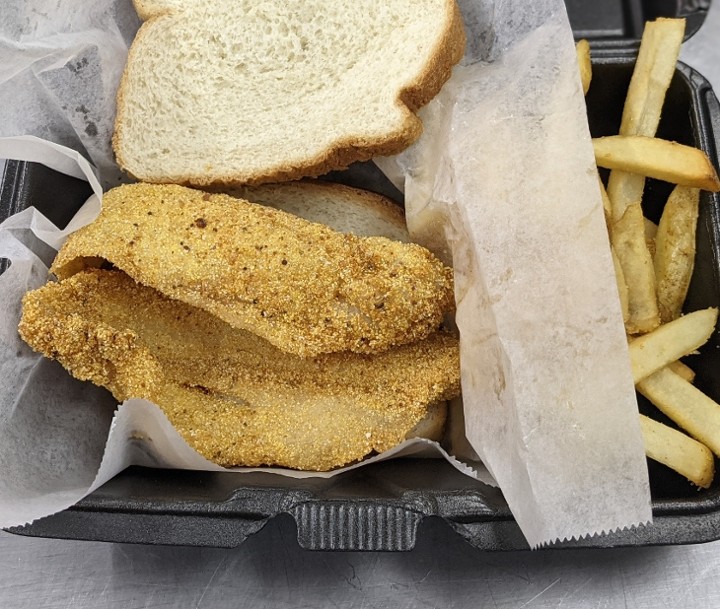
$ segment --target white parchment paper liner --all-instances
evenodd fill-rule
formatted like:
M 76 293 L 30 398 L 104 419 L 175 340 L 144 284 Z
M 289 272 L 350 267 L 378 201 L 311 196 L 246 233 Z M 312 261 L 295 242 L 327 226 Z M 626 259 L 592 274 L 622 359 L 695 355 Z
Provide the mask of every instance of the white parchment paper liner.
M 562 0 L 480 2 L 460 0 L 470 40 L 465 57 L 437 98 L 421 110 L 425 131 L 419 142 L 399 156 L 375 161 L 399 187 L 404 187 L 407 222 L 412 237 L 454 265 L 466 432 L 468 440 L 496 480 L 531 546 L 637 525 L 651 521 L 648 474 L 626 342 L 571 29 Z
M 111 147 L 117 86 L 126 60 L 128 49 L 141 22 L 130 0 L 94 0 L 87 2 L 72 0 L 2 0 L 0 11 L 0 104 L 3 119 L 0 123 L 0 136 L 35 135 L 78 151 L 98 168 L 98 175 L 105 188 L 119 184 L 121 173 L 114 160 Z

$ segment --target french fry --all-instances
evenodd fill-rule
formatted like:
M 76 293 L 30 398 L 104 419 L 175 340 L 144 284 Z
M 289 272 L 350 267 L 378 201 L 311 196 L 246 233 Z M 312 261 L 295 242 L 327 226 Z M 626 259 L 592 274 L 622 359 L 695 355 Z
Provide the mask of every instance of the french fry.
M 687 294 L 694 267 L 696 232 L 699 209 L 699 189 L 677 186 L 670 195 L 664 209 L 659 225 L 655 241 L 654 267 L 655 271 L 658 308 L 662 322 L 667 322 L 677 318 L 680 314 Z
M 628 289 L 620 262 L 615 252 L 614 248 L 611 247 L 611 253 L 614 266 L 619 298 L 624 322 L 627 322 L 629 318 L 628 297 Z
M 598 173 L 598 179 L 602 202 L 603 204 L 603 209 L 607 228 L 610 233 L 612 226 L 612 206 L 606 189 Z
M 641 415 L 640 419 L 647 456 L 675 470 L 700 487 L 709 488 L 714 476 L 713 452 L 720 455 L 720 406 L 693 386 L 695 373 L 678 358 L 693 352 L 711 336 L 718 318 L 717 308 L 700 311 L 678 318 L 688 287 L 694 255 L 695 228 L 697 221 L 697 199 L 688 200 L 692 188 L 720 189 L 720 182 L 713 166 L 702 151 L 655 139 L 666 92 L 673 77 L 685 26 L 685 20 L 660 19 L 646 25 L 638 57 L 624 107 L 620 135 L 594 139 L 597 165 L 611 169 L 607 190 L 599 179 L 605 219 L 610 238 L 619 296 L 628 337 L 632 370 L 637 389 L 690 434 L 705 442 L 709 447 L 683 433 Z M 668 202 L 660 226 L 645 218 L 641 207 L 646 175 L 693 187 L 678 186 Z M 578 62 L 582 67 L 586 50 L 577 44 Z M 663 303 L 663 317 L 659 311 L 659 302 Z
M 613 225 L 611 229 L 611 239 L 621 263 L 628 286 L 629 316 L 627 327 L 630 332 L 641 332 L 653 329 L 659 322 L 651 257 L 646 245 L 627 233 L 642 233 L 643 220 L 642 213 L 625 214 L 630 206 L 640 207 L 645 183 L 644 177 L 615 170 L 610 173 L 608 184 L 608 193 L 612 206 Z M 645 25 L 638 55 L 624 105 L 622 119 L 619 133 L 623 135 L 635 135 L 654 136 L 657 130 L 666 93 L 674 73 L 685 30 L 685 19 L 659 19 Z M 622 221 L 622 230 L 616 234 L 615 224 Z
M 714 461 L 712 452 L 703 444 L 691 438 L 685 434 L 641 414 L 640 420 L 646 455 L 650 458 L 667 466 L 685 477 L 693 483 L 702 488 L 708 488 L 711 484 L 714 477 Z
M 589 89 L 592 77 L 592 70 L 590 50 L 590 46 L 588 40 L 582 39 L 576 43 L 576 49 L 578 64 L 582 86 L 584 95 L 585 93 L 586 95 Z
M 720 181 L 714 167 L 704 152 L 697 148 L 662 139 L 642 136 L 627 136 L 617 135 L 592 139 L 598 166 L 610 169 L 616 169 L 662 180 L 676 184 L 704 189 L 713 192 L 720 191 Z
M 720 456 L 720 405 L 667 367 L 658 371 L 639 382 L 636 386 L 639 392 L 652 402 L 656 407 L 690 435 L 707 446 L 716 455 Z
M 629 344 L 629 349 L 633 378 L 636 384 L 647 377 L 682 357 L 691 353 L 707 342 L 714 330 L 718 316 L 718 311 L 715 307 L 693 312 L 661 326 L 652 332 L 635 339 Z
M 627 288 L 628 304 L 628 318 L 625 323 L 627 334 L 637 334 L 651 331 L 659 325 L 660 319 L 657 304 L 653 261 L 646 245 L 643 228 L 643 213 L 639 202 L 627 207 L 621 219 L 613 224 L 610 234 L 611 243 L 619 261 Z
M 689 383 L 693 383 L 695 378 L 695 372 L 687 365 L 681 361 L 678 360 L 668 365 L 669 369 L 670 369 L 681 377 Z
M 638 56 L 626 97 L 619 134 L 624 135 L 639 135 L 651 137 L 656 134 L 667 90 L 674 74 L 685 30 L 685 19 L 661 19 L 645 24 Z M 613 204 L 613 218 L 618 221 L 623 215 L 627 206 L 641 200 L 644 187 L 644 179 L 612 171 L 608 184 L 608 193 Z
M 653 222 L 646 217 L 644 219 L 644 232 L 646 244 L 649 252 L 653 260 L 656 252 L 656 248 L 655 239 L 657 233 L 658 225 Z
M 666 93 L 674 73 L 685 31 L 685 19 L 659 19 L 645 24 L 638 56 L 626 98 L 619 134 L 627 135 L 631 134 L 653 136 L 657 130 Z
M 654 240 L 657 234 L 658 227 L 659 226 L 645 216 L 644 221 L 644 233 L 647 240 Z

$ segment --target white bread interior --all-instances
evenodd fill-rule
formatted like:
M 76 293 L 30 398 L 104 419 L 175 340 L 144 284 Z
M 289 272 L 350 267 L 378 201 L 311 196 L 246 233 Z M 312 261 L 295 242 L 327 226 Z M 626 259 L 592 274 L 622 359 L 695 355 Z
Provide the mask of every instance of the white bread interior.
M 201 186 L 274 182 L 317 176 L 359 160 L 400 152 L 418 138 L 423 127 L 414 112 L 437 94 L 464 52 L 465 34 L 456 0 L 136 0 L 137 11 L 145 20 L 131 48 L 119 91 L 114 146 L 118 164 L 130 174 L 143 181 Z
M 363 236 L 383 236 L 400 242 L 410 242 L 410 238 L 406 225 L 403 211 L 400 206 L 382 195 L 340 184 L 320 181 L 302 181 L 242 187 L 226 191 L 231 195 L 282 210 L 310 221 L 324 224 L 338 231 Z

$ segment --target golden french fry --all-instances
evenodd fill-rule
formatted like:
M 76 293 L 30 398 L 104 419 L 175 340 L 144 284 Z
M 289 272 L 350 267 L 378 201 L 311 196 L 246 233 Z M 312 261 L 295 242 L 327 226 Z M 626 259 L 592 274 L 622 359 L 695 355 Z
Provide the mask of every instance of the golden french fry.
M 640 420 L 646 455 L 650 458 L 667 466 L 685 477 L 690 481 L 700 487 L 707 488 L 711 485 L 714 475 L 714 461 L 712 452 L 705 445 L 674 429 L 641 414 Z
M 714 192 L 720 191 L 720 180 L 710 160 L 702 150 L 667 140 L 652 137 L 615 135 L 593 139 L 596 161 L 599 166 L 610 169 L 616 169 L 662 180 L 676 184 L 700 188 Z
M 644 232 L 646 244 L 653 260 L 656 252 L 655 236 L 656 237 L 658 226 L 653 222 L 645 217 L 644 220 Z
M 714 330 L 717 322 L 718 311 L 715 307 L 690 313 L 666 324 L 662 325 L 655 330 L 632 341 L 629 346 L 629 350 L 634 383 L 638 382 L 682 357 L 691 353 L 707 342 Z
M 659 19 L 645 25 L 638 55 L 627 94 L 619 133 L 623 135 L 635 135 L 654 136 L 658 126 L 666 92 L 673 77 L 685 29 L 685 19 Z M 622 222 L 624 234 L 612 238 L 628 284 L 629 312 L 630 317 L 626 325 L 630 332 L 639 332 L 651 329 L 659 323 L 655 291 L 654 274 L 648 266 L 652 266 L 651 255 L 646 244 L 635 237 L 629 237 L 627 233 L 634 232 L 641 235 L 643 231 L 643 218 L 641 213 L 625 214 L 630 206 L 640 207 L 645 183 L 645 177 L 615 170 L 610 173 L 607 190 L 612 207 L 613 225 Z M 623 247 L 619 246 L 620 241 L 627 244 Z
M 681 361 L 678 360 L 668 365 L 669 369 L 670 369 L 681 377 L 689 383 L 693 383 L 695 378 L 695 372 L 687 365 Z
M 659 226 L 645 216 L 644 221 L 644 232 L 647 241 L 649 239 L 654 240 L 657 234 L 658 227 Z
M 578 64 L 582 86 L 584 95 L 585 93 L 586 95 L 589 89 L 592 77 L 592 70 L 590 50 L 590 46 L 588 40 L 582 39 L 576 43 L 576 49 Z
M 623 271 L 619 259 L 616 254 L 614 249 L 611 245 L 611 253 L 614 266 L 619 298 L 624 322 L 627 322 L 629 318 L 628 291 L 627 284 L 625 280 Z
M 717 310 L 700 311 L 654 330 L 660 324 L 655 279 L 656 238 L 660 235 L 663 282 L 673 277 L 672 285 L 677 291 L 678 275 L 688 272 L 669 256 L 670 251 L 687 252 L 686 242 L 672 234 L 673 219 L 678 213 L 671 206 L 661 235 L 658 226 L 643 216 L 641 206 L 646 176 L 683 183 L 687 180 L 697 180 L 703 188 L 720 188 L 716 173 L 705 155 L 698 151 L 689 152 L 670 142 L 658 144 L 653 138 L 658 126 L 666 92 L 673 77 L 685 27 L 685 20 L 660 19 L 646 25 L 638 58 L 626 99 L 619 136 L 595 140 L 597 165 L 611 169 L 607 190 L 600 184 L 606 221 L 610 237 L 620 300 L 628 334 L 653 333 L 630 340 L 630 355 L 637 388 L 669 416 L 692 433 L 719 438 L 711 447 L 716 454 L 720 448 L 720 407 L 690 384 L 694 379 L 694 371 L 677 359 L 696 349 L 710 337 L 717 321 Z M 680 432 L 641 415 L 641 424 L 647 456 L 668 466 L 703 488 L 709 487 L 714 477 L 714 459 L 710 448 Z M 689 403 L 690 414 L 682 410 Z M 676 155 L 667 162 L 666 154 Z
M 716 455 L 720 456 L 720 405 L 667 367 L 658 371 L 639 382 L 636 386 L 639 392 L 652 402 L 656 407 L 690 435 L 704 444 Z
M 659 325 L 660 321 L 657 305 L 653 262 L 645 242 L 642 210 L 639 202 L 627 207 L 621 219 L 613 224 L 610 234 L 611 243 L 619 261 L 628 290 L 628 318 L 626 322 L 626 330 L 628 334 L 637 334 L 651 331 Z
M 685 31 L 685 19 L 669 19 L 661 18 L 645 24 L 638 56 L 626 98 L 620 129 L 620 134 L 633 134 L 651 136 L 655 134 L 660 118 L 666 92 L 674 74 Z
M 624 135 L 633 135 L 654 136 L 657 130 L 666 93 L 675 72 L 676 65 L 685 30 L 685 19 L 659 19 L 645 24 L 638 56 L 626 97 L 619 134 Z M 608 185 L 608 193 L 613 205 L 613 218 L 617 221 L 622 217 L 627 206 L 641 201 L 644 187 L 644 177 L 613 171 L 610 175 Z
M 662 322 L 671 321 L 680 315 L 688 290 L 694 267 L 696 240 L 696 231 L 699 208 L 699 189 L 677 186 L 670 195 L 663 211 L 655 241 L 654 263 L 659 314 Z
M 605 187 L 598 173 L 598 179 L 601 196 L 603 207 L 604 214 L 608 231 L 610 231 L 612 227 L 612 206 Z
M 626 209 L 631 205 L 636 203 L 641 204 L 645 183 L 645 176 L 641 175 L 614 170 L 609 173 L 607 191 L 611 204 L 613 222 L 617 222 L 623 216 Z

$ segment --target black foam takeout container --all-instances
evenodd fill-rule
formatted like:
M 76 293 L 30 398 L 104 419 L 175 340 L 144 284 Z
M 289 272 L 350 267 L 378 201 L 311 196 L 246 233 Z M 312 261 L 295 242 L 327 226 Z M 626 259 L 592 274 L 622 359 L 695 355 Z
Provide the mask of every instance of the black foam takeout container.
M 528 546 L 499 491 L 462 475 L 443 460 L 402 459 L 373 465 L 329 479 L 296 480 L 265 473 L 242 474 L 177 471 L 131 467 L 68 510 L 10 530 L 23 535 L 122 542 L 227 547 L 236 547 L 273 517 L 286 513 L 296 521 L 298 544 L 309 549 L 376 550 L 408 550 L 414 546 L 418 524 L 428 516 L 438 516 L 472 545 L 487 550 L 524 549 Z M 593 46 L 594 68 L 592 85 L 587 100 L 592 136 L 616 134 L 644 19 L 683 12 L 683 3 L 607 1 L 593 13 L 591 3 L 566 0 L 577 37 L 590 37 Z M 649 461 L 654 519 L 653 525 L 557 545 L 561 547 L 597 547 L 695 543 L 720 539 L 720 475 L 709 490 L 699 491 L 668 469 Z M 720 106 L 707 81 L 692 69 L 680 63 L 669 90 L 658 136 L 703 148 L 717 165 L 720 130 Z M 85 183 L 31 163 L 7 162 L 0 186 L 0 219 L 33 204 L 59 225 L 65 225 L 90 192 Z M 720 305 L 720 197 L 703 192 L 697 238 L 697 261 L 687 303 L 688 310 Z M 716 331 L 709 343 L 690 361 L 697 374 L 696 385 L 716 400 L 720 400 L 720 334 Z M 671 186 L 650 179 L 644 203 L 648 217 L 657 221 Z M 692 33 L 701 25 L 706 7 L 694 3 L 688 11 L 688 34 Z M 333 179 L 351 182 L 368 170 L 367 166 L 333 174 Z M 641 411 L 666 422 L 665 418 L 641 399 Z

